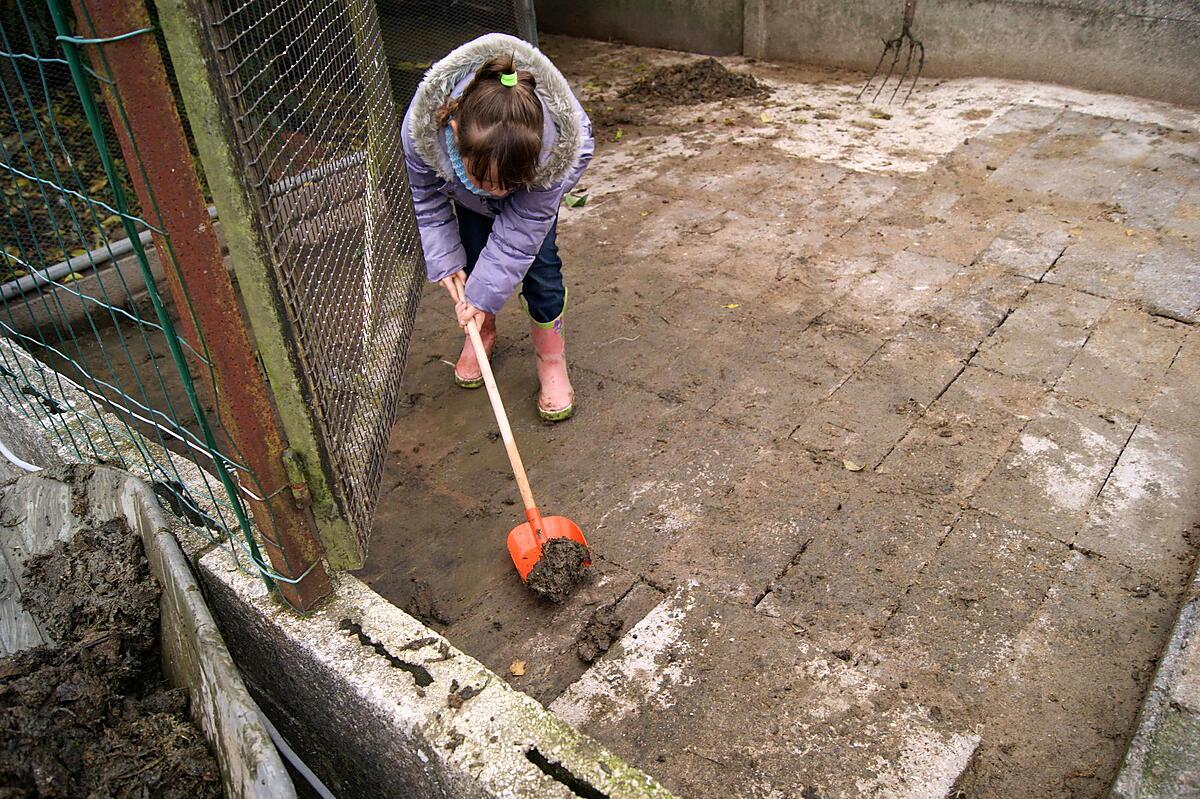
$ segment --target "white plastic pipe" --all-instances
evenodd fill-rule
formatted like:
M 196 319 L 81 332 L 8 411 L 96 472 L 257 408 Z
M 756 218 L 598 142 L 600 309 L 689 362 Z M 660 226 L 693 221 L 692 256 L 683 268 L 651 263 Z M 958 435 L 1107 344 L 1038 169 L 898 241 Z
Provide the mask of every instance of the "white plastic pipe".
M 41 467 L 29 463 L 23 460 L 16 455 L 5 445 L 3 441 L 0 441 L 0 454 L 7 460 L 15 466 L 27 472 L 33 472 L 42 471 Z
M 337 799 L 323 783 L 300 758 L 292 749 L 260 707 L 258 711 L 258 716 L 276 747 L 283 756 L 309 784 L 321 799 Z

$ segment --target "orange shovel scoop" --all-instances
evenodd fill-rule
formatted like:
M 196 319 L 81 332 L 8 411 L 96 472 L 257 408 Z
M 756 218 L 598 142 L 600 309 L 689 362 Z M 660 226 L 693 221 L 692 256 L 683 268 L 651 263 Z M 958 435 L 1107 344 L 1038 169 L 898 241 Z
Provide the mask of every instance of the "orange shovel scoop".
M 529 583 L 529 575 L 542 558 L 544 547 L 554 539 L 569 539 L 584 548 L 582 567 L 590 566 L 586 539 L 578 526 L 563 516 L 542 516 L 534 500 L 523 464 L 476 323 L 472 320 L 467 327 L 482 374 L 486 388 L 523 503 L 527 521 L 513 528 L 507 538 L 508 551 L 523 581 Z

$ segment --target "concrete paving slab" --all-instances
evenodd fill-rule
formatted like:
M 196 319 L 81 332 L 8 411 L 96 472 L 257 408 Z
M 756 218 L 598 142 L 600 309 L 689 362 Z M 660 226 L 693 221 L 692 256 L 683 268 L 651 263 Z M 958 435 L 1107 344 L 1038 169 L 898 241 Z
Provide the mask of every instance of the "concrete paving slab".
M 1200 186 L 1193 186 L 1180 200 L 1170 217 L 1161 229 L 1163 233 L 1193 243 L 1200 240 Z M 1197 158 L 1190 156 L 1186 156 L 1187 165 L 1195 170 Z
M 1021 213 L 978 257 L 977 263 L 981 265 L 994 265 L 1035 281 L 1040 281 L 1070 243 L 1070 234 L 1067 226 L 1057 216 L 1038 210 L 1029 210 Z
M 1009 203 L 999 204 L 993 198 L 968 195 L 955 204 L 953 211 L 944 218 L 936 216 L 913 231 L 910 243 L 905 246 L 910 251 L 941 258 L 965 267 L 977 262 L 981 254 L 1010 222 L 1016 212 Z
M 1137 426 L 1090 509 L 1086 522 L 1074 540 L 1076 548 L 1116 560 L 1145 576 L 1155 585 L 1178 586 L 1190 578 L 1194 556 L 1195 523 L 1200 519 L 1200 439 L 1159 429 L 1143 420 Z
M 807 539 L 780 577 L 773 580 L 757 608 L 760 613 L 789 621 L 803 629 L 807 638 L 828 651 L 855 651 L 886 625 L 917 575 L 940 546 L 959 513 L 958 503 L 948 503 L 896 491 L 896 483 L 886 479 L 864 479 L 859 486 L 845 495 L 835 507 L 813 517 L 799 519 L 800 534 Z M 804 507 L 822 508 L 820 504 L 805 499 Z
M 1194 409 L 1200 406 L 1200 332 L 1194 328 L 1188 332 L 1187 337 L 1167 371 L 1145 414 L 1144 418 L 1158 428 L 1184 433 L 1194 437 L 1200 437 L 1200 420 L 1195 419 Z
M 837 314 L 824 314 L 797 332 L 790 332 L 784 320 L 780 320 L 773 337 L 778 345 L 760 348 L 747 363 L 751 367 L 735 380 L 721 396 L 715 397 L 709 411 L 716 418 L 729 420 L 778 437 L 787 435 L 806 411 L 831 393 L 876 352 L 883 340 L 859 324 L 841 324 Z
M 938 289 L 958 272 L 958 265 L 953 262 L 908 251 L 903 251 L 882 259 L 875 269 L 862 277 L 840 298 L 839 304 L 849 305 L 854 313 L 872 328 L 888 333 L 898 330 L 909 317 L 927 308 Z
M 887 626 L 874 645 L 874 651 L 919 673 L 909 681 L 917 686 L 929 680 L 967 706 L 980 702 L 989 678 L 1010 659 L 1016 638 L 1039 608 L 1063 560 L 1070 554 L 1065 545 L 987 514 L 969 510 L 959 518 L 905 592 Z
M 936 400 L 879 467 L 878 472 L 895 475 L 906 486 L 925 494 L 967 498 L 992 471 L 1041 404 L 1044 393 L 1043 387 L 977 367 L 968 367 L 940 398 Z
M 873 467 L 881 462 L 924 410 L 957 376 L 964 366 L 943 343 L 910 336 L 887 343 L 828 398 L 802 419 L 790 437 L 808 447 L 860 465 Z
M 674 587 L 690 580 L 697 581 L 727 599 L 748 606 L 760 604 L 774 579 L 785 573 L 811 542 L 811 530 L 825 522 L 849 492 L 861 483 L 864 475 L 847 471 L 841 463 L 814 456 L 800 444 L 784 439 L 764 448 L 746 474 L 724 490 L 697 528 L 703 535 L 681 537 L 653 561 L 648 577 L 664 587 Z
M 1117 410 L 1136 418 L 1161 381 L 1179 351 L 1188 330 L 1187 326 L 1171 320 L 1152 316 L 1139 309 L 1123 305 L 1113 305 L 1092 329 L 1086 343 L 1057 383 L 1056 390 L 1071 396 L 1085 399 L 1100 406 Z
M 1152 230 L 1160 229 L 1173 215 L 1175 208 L 1189 188 L 1191 176 L 1178 180 L 1171 180 L 1160 171 L 1144 169 L 1130 169 L 1114 193 L 1113 200 L 1124 223 L 1131 227 Z M 1200 154 L 1200 145 L 1194 151 Z
M 1097 142 L 1097 133 L 1068 133 L 1058 126 L 1046 132 L 1038 141 L 1020 150 L 990 173 L 987 181 L 998 189 L 1027 194 L 1030 198 L 1041 202 L 1063 200 L 1080 203 L 1104 203 L 1113 204 L 1131 168 L 1097 161 L 1086 161 L 1077 157 L 1078 150 Z
M 746 429 L 724 426 L 696 408 L 682 408 L 656 426 L 628 440 L 615 439 L 605 448 L 583 446 L 555 458 L 538 479 L 539 491 L 549 497 L 563 497 L 562 511 L 579 524 L 600 556 L 644 576 L 660 559 L 662 553 L 679 540 L 701 535 L 708 516 L 719 507 L 728 491 L 754 463 L 760 448 L 766 446 L 770 436 Z
M 991 337 L 984 341 L 973 364 L 1027 380 L 1053 385 L 1087 341 L 1089 329 L 1098 321 L 1110 304 L 1108 300 L 1079 292 L 1043 284 L 1033 286 L 1017 308 L 1009 315 Z
M 1146 254 L 1158 245 L 1151 235 L 1105 220 L 1080 226 L 1075 240 L 1070 243 L 1044 279 L 1048 283 L 1069 287 L 1087 293 L 1114 299 L 1130 298 L 1129 287 Z
M 1131 731 L 1140 695 L 1150 681 L 1155 658 L 1171 622 L 1175 604 L 1174 597 L 1139 591 L 1140 577 L 1109 560 L 1072 553 L 1063 564 L 1039 610 L 1014 643 L 1006 668 L 994 678 L 983 700 L 992 710 L 980 731 L 983 741 L 974 765 L 961 784 L 967 795 L 994 798 L 1018 795 L 1036 797 L 1105 796 Z M 1025 763 L 1033 772 L 1020 773 Z
M 979 741 L 972 733 L 932 719 L 929 710 L 874 682 L 868 674 L 813 647 L 789 625 L 723 602 L 698 588 L 684 588 L 660 604 L 622 638 L 621 643 L 551 705 L 551 710 L 629 756 L 657 763 L 665 784 L 681 794 L 699 799 L 718 796 L 945 797 Z
M 1148 253 L 1143 259 L 1131 282 L 1130 290 L 1133 297 L 1150 312 L 1188 323 L 1196 323 L 1200 318 L 1200 247 L 1195 244 L 1188 246 L 1168 242 L 1166 246 Z
M 1098 494 L 1134 429 L 1134 423 L 1124 416 L 1106 411 L 1078 407 L 1059 397 L 1050 396 L 1021 432 L 1000 463 L 971 499 L 973 505 L 1028 529 L 1048 534 L 1065 543 L 1072 542 L 1093 498 Z
M 955 342 L 955 349 L 964 357 L 971 356 L 1023 300 L 1033 285 L 1028 279 L 1012 275 L 999 267 L 964 266 L 942 285 L 924 309 L 914 315 L 910 324 L 926 327 Z

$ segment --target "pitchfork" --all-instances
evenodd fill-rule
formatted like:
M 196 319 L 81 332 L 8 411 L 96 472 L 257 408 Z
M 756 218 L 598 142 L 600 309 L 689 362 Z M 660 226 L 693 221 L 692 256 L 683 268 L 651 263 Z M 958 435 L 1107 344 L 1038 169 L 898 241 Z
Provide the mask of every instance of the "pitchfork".
M 906 42 L 908 49 L 904 67 L 888 102 L 893 102 L 899 90 L 905 83 L 915 55 L 919 53 L 917 69 L 902 104 L 906 103 L 923 69 L 925 57 L 925 50 L 922 42 L 913 37 L 910 30 L 915 16 L 916 0 L 905 0 L 903 23 L 900 34 L 891 40 L 883 39 L 884 49 L 874 70 L 856 98 L 861 100 L 864 93 L 868 90 L 879 71 L 884 60 L 889 52 L 893 53 L 893 60 L 884 79 L 878 86 L 872 102 L 876 101 L 892 76 L 900 59 Z

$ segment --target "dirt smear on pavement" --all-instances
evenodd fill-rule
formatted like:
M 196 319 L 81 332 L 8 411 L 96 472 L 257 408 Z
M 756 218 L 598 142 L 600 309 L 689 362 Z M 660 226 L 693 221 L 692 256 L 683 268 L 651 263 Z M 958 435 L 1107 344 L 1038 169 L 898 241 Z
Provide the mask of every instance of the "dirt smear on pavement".
M 603 655 L 620 636 L 624 625 L 624 620 L 616 615 L 614 605 L 606 605 L 598 608 L 585 625 L 577 640 L 576 652 L 580 659 L 586 663 L 591 663 Z
M 79 530 L 73 538 L 28 561 L 23 589 L 23 605 L 58 645 L 37 647 L 0 660 L 0 726 L 6 731 L 0 751 L 0 795 L 7 797 L 157 797 L 197 799 L 222 796 L 218 769 L 199 731 L 187 721 L 187 694 L 166 684 L 159 662 L 159 590 L 150 573 L 139 537 L 122 521 L 112 521 L 91 529 Z
M 732 72 L 712 57 L 692 63 L 661 67 L 652 71 L 621 92 L 622 99 L 631 102 L 662 106 L 677 105 L 690 105 L 727 99 L 754 96 L 764 96 L 770 92 L 752 76 Z
M 565 538 L 553 538 L 542 547 L 542 556 L 528 575 L 527 586 L 536 594 L 558 604 L 562 603 L 585 575 L 584 564 L 590 559 L 587 548 L 575 541 Z

